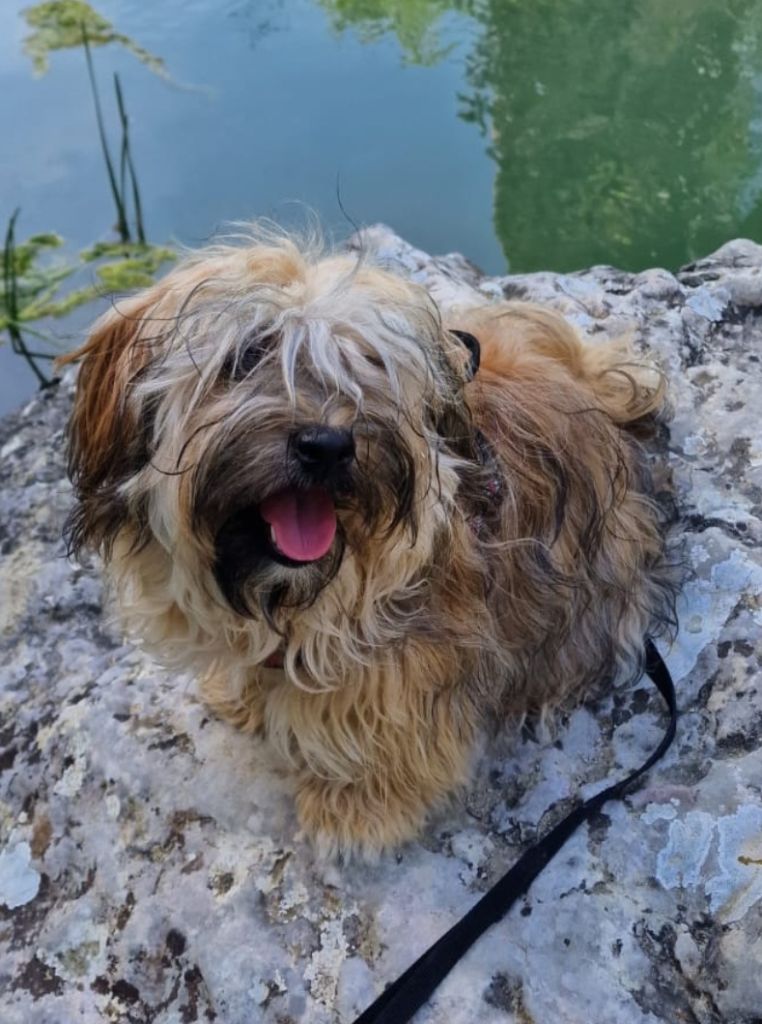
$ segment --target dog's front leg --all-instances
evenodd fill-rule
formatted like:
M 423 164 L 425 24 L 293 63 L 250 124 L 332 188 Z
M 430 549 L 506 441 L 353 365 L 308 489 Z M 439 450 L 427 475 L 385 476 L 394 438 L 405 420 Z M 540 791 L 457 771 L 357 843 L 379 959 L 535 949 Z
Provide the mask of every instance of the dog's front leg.
M 348 706 L 346 691 L 322 697 L 319 715 L 321 748 L 311 747 L 308 766 L 299 773 L 296 799 L 300 822 L 323 855 L 361 856 L 371 859 L 384 850 L 396 847 L 419 833 L 428 812 L 467 780 L 477 726 L 464 705 L 450 694 L 406 693 L 402 689 L 399 702 L 376 709 Z
M 257 733 L 263 731 L 267 690 L 266 671 L 254 669 L 244 670 L 232 674 L 215 668 L 201 679 L 200 694 L 205 704 L 220 718 L 246 733 Z

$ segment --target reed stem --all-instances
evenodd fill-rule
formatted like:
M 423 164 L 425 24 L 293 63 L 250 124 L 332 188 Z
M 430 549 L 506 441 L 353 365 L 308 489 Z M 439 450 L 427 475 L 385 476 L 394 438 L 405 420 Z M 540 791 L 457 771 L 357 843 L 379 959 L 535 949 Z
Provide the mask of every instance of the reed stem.
M 3 294 L 6 313 L 6 328 L 10 338 L 12 350 L 24 358 L 37 378 L 41 388 L 50 387 L 55 382 L 44 375 L 35 362 L 35 358 L 45 358 L 39 354 L 31 352 L 27 347 L 19 323 L 18 290 L 15 249 L 15 227 L 20 211 L 17 207 L 9 220 L 6 231 L 3 258 Z
M 129 243 L 131 238 L 123 196 L 119 188 L 108 144 L 98 89 L 93 66 L 92 56 L 85 24 L 83 22 L 81 28 L 84 47 L 100 142 L 111 190 L 117 213 L 117 229 L 122 243 Z

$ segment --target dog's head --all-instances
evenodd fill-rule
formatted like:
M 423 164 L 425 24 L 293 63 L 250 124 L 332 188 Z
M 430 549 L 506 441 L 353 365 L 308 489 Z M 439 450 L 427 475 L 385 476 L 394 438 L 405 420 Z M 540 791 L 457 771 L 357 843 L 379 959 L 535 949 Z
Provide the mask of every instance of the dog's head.
M 469 467 L 475 465 L 474 436 L 463 394 L 474 356 L 463 343 L 473 340 L 447 331 L 426 291 L 352 254 L 318 255 L 280 236 L 237 247 L 215 247 L 192 256 L 148 291 L 118 304 L 98 322 L 84 348 L 70 439 L 70 468 L 79 500 L 68 529 L 72 548 L 93 547 L 109 558 L 116 542 L 121 552 L 153 551 L 167 560 L 163 579 L 181 605 L 183 587 L 243 618 L 265 618 L 273 625 L 285 609 L 309 607 L 351 560 L 353 577 L 410 585 L 450 526 Z

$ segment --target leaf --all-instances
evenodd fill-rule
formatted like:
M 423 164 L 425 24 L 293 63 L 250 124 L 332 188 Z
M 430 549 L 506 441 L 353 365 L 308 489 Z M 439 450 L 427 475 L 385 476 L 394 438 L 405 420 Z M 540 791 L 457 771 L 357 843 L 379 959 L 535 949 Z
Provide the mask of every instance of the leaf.
M 0 331 L 7 331 L 12 327 L 49 317 L 60 318 L 77 308 L 111 292 L 121 292 L 149 286 L 154 283 L 155 276 L 163 264 L 175 260 L 177 253 L 168 247 L 140 243 L 98 242 L 82 252 L 78 261 L 42 263 L 50 251 L 62 247 L 63 239 L 55 233 L 33 235 L 24 241 L 13 245 L 10 251 L 9 270 L 13 286 L 11 298 L 14 305 L 9 310 L 6 288 L 0 292 Z M 97 281 L 59 295 L 61 285 L 74 274 L 95 262 Z M 0 257 L 5 265 L 6 254 L 3 248 Z
M 117 32 L 113 25 L 84 0 L 46 0 L 21 11 L 31 31 L 24 41 L 24 50 L 30 56 L 36 75 L 43 75 L 49 68 L 49 54 L 57 50 L 76 48 L 83 45 L 83 28 L 91 46 L 101 46 L 113 43 L 121 45 L 139 59 L 142 63 L 159 76 L 167 78 L 168 74 L 163 60 L 145 49 L 127 35 Z

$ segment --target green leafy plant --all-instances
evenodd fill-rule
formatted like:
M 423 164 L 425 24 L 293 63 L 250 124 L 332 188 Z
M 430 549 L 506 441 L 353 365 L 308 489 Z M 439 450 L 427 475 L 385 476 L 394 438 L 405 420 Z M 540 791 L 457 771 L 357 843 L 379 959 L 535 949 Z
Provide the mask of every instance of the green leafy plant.
M 164 73 L 164 63 L 119 33 L 83 0 L 56 0 L 26 9 L 23 15 L 36 32 L 26 40 L 26 49 L 40 74 L 47 69 L 47 54 L 54 49 L 83 46 L 94 107 L 97 131 L 116 212 L 116 230 L 120 240 L 98 242 L 79 253 L 79 258 L 55 259 L 53 254 L 63 246 L 63 239 L 55 233 L 36 234 L 20 242 L 15 238 L 19 209 L 8 220 L 2 252 L 3 275 L 0 296 L 0 334 L 7 334 L 13 351 L 25 359 L 43 388 L 54 383 L 39 364 L 56 358 L 60 351 L 56 337 L 32 325 L 37 321 L 64 317 L 77 308 L 109 294 L 150 286 L 162 265 L 177 258 L 172 249 L 147 243 L 139 186 L 130 144 L 129 119 L 119 75 L 112 76 L 121 137 L 118 160 L 112 156 L 93 62 L 92 47 L 115 41 L 124 45 L 156 71 Z M 72 278 L 86 279 L 86 283 L 71 288 Z M 35 338 L 40 344 L 31 349 L 26 338 Z
M 96 267 L 96 273 L 100 282 L 99 293 L 125 291 L 149 286 L 154 282 L 156 274 L 164 263 L 174 261 L 178 254 L 171 248 L 143 242 L 133 243 L 118 243 L 100 242 L 85 250 L 80 255 L 84 263 L 93 263 L 100 260 L 107 260 Z
M 172 249 L 143 242 L 99 242 L 81 252 L 78 260 L 51 261 L 52 254 L 63 246 L 63 238 L 53 233 L 34 235 L 21 242 L 16 242 L 16 225 L 20 213 L 17 209 L 8 221 L 2 253 L 3 285 L 0 295 L 0 331 L 8 335 L 13 351 L 24 358 L 43 387 L 52 383 L 37 362 L 56 359 L 58 346 L 55 336 L 31 326 L 34 322 L 50 318 L 62 318 L 77 308 L 109 294 L 150 286 L 162 265 L 175 259 L 177 255 Z M 82 273 L 91 266 L 95 276 L 86 285 L 62 291 L 65 283 L 74 275 Z M 26 336 L 34 337 L 44 347 L 29 348 Z
M 83 0 L 48 0 L 23 9 L 22 14 L 31 30 L 24 42 L 25 52 L 31 57 L 35 72 L 41 76 L 48 70 L 50 53 L 58 50 L 76 48 L 82 45 L 84 27 L 91 45 L 100 46 L 114 43 L 122 46 L 134 55 L 153 72 L 163 77 L 168 77 L 164 61 L 139 45 L 128 36 L 117 31 L 112 24 Z
M 70 271 L 54 273 L 52 279 L 36 271 L 35 264 L 38 254 L 45 249 L 56 247 L 61 243 L 56 235 L 34 236 L 18 249 L 15 242 L 15 227 L 20 211 L 16 209 L 7 224 L 3 254 L 3 288 L 0 306 L 0 325 L 8 334 L 13 351 L 24 358 L 37 378 L 41 387 L 48 387 L 54 382 L 39 368 L 37 360 L 54 358 L 50 353 L 31 351 L 28 347 L 21 327 L 23 311 L 30 298 L 37 301 L 41 295 L 49 296 Z

